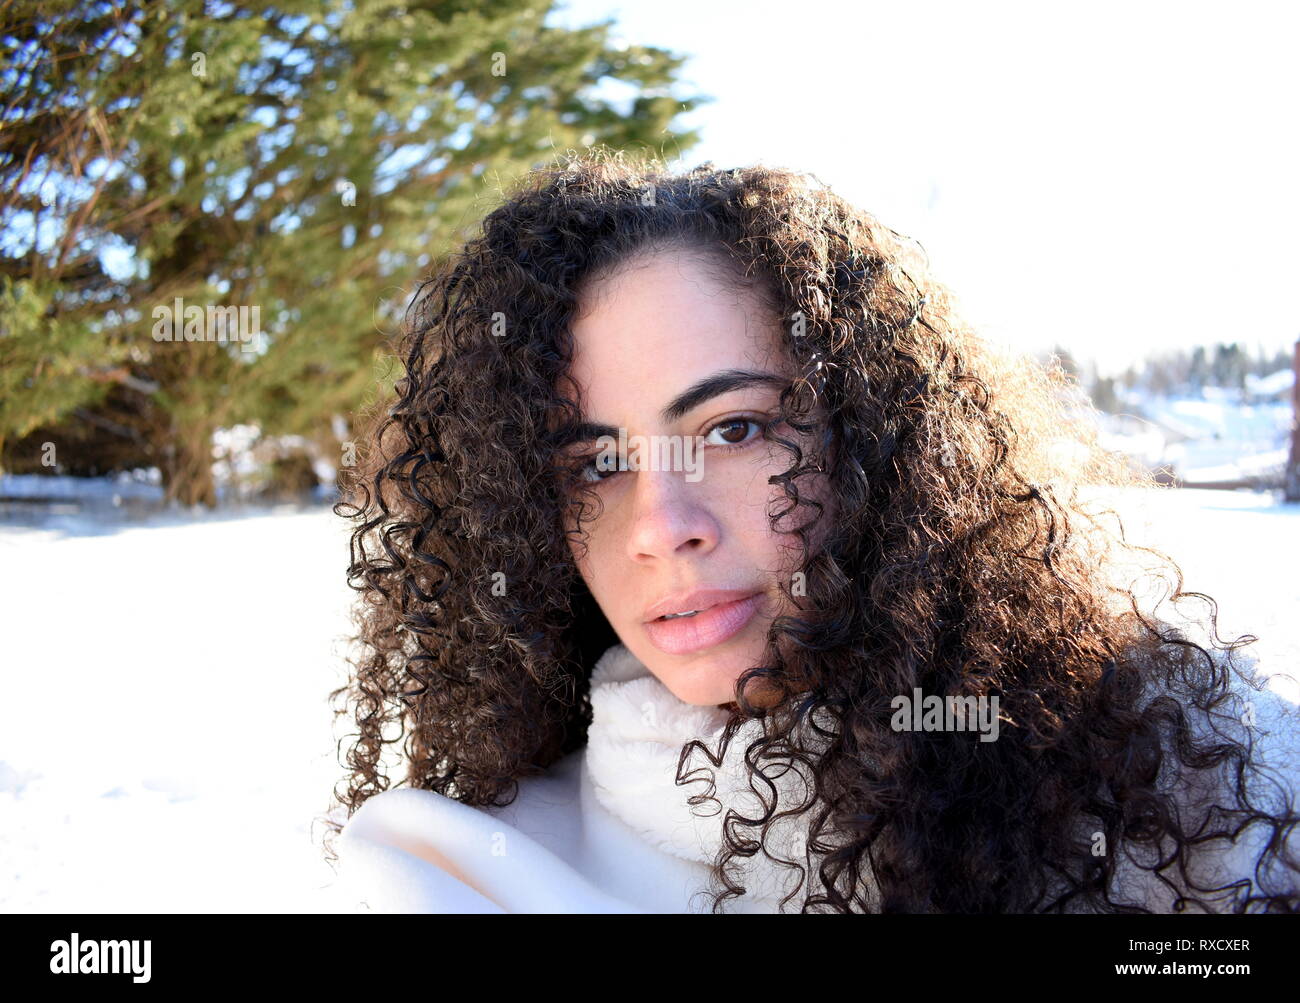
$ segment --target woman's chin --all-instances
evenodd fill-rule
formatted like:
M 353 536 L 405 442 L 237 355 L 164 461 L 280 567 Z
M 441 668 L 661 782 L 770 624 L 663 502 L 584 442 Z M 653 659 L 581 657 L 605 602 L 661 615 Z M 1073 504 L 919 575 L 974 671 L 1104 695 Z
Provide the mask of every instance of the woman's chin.
M 759 664 L 762 654 L 761 647 L 752 653 L 743 650 L 735 652 L 704 653 L 690 658 L 683 658 L 666 655 L 651 648 L 643 662 L 677 698 L 685 703 L 698 706 L 718 706 L 734 703 L 736 699 L 735 683 L 747 668 Z M 748 698 L 758 706 L 766 706 L 755 701 L 760 694 L 761 681 L 749 683 Z

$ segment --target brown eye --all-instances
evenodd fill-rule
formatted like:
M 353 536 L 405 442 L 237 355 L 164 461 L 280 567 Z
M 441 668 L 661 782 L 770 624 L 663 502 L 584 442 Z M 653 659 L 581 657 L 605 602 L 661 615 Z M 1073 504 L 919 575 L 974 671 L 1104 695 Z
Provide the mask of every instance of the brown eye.
M 714 426 L 709 432 L 706 441 L 714 441 L 714 444 L 725 445 L 741 445 L 753 437 L 749 430 L 750 428 L 759 429 L 761 424 L 753 419 L 739 418 L 726 420 Z M 719 440 L 713 440 L 714 435 L 719 436 Z

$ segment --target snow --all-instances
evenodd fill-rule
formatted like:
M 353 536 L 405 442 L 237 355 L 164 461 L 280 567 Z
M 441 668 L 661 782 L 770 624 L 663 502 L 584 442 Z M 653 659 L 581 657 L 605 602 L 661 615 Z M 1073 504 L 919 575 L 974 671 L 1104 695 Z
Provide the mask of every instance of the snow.
M 1217 602 L 1217 636 L 1224 641 L 1251 633 L 1260 639 L 1241 650 L 1242 654 L 1257 658 L 1263 675 L 1287 674 L 1296 678 L 1274 677 L 1268 685 L 1293 702 L 1300 702 L 1300 534 L 1300 504 L 1280 502 L 1280 492 L 1165 488 L 1151 491 L 1130 490 L 1106 493 L 1123 517 L 1126 539 L 1141 546 L 1153 547 L 1173 557 L 1183 573 L 1183 592 L 1202 592 Z M 1208 621 L 1213 609 L 1202 599 L 1184 598 L 1175 603 L 1165 602 L 1158 611 L 1168 621 L 1193 631 L 1198 640 L 1207 637 L 1208 624 L 1195 631 L 1182 617 Z M 1140 554 L 1127 558 L 1135 567 L 1155 563 L 1153 558 Z
M 1207 385 L 1203 391 L 1205 397 L 1136 395 L 1130 399 L 1125 414 L 1101 416 L 1101 441 L 1107 446 L 1136 458 L 1150 468 L 1165 467 L 1188 485 L 1266 477 L 1280 485 L 1289 447 L 1293 408 L 1288 400 L 1276 399 L 1245 403 L 1239 393 Z M 1269 376 L 1271 388 L 1280 382 Z
M 352 593 L 344 585 L 347 523 L 322 508 L 304 511 L 287 508 L 229 514 L 156 516 L 144 524 L 53 517 L 36 526 L 0 525 L 0 609 L 4 610 L 0 663 L 4 692 L 0 724 L 0 908 L 10 912 L 353 912 L 319 846 L 332 788 L 343 778 L 333 743 L 347 728 L 332 723 L 326 694 L 345 679 L 340 655 Z M 1171 550 L 1185 569 L 1184 589 L 1205 591 L 1220 603 L 1219 636 L 1255 633 L 1261 666 L 1296 673 L 1300 658 L 1300 505 L 1281 505 L 1269 493 L 1180 490 L 1119 499 L 1129 530 Z M 1202 615 L 1201 604 L 1189 600 L 1176 608 Z
M 97 478 L 28 474 L 6 474 L 0 478 L 0 496 L 9 499 L 52 499 L 89 504 L 120 506 L 123 500 L 139 500 L 159 503 L 162 498 L 161 474 L 156 467 Z
M 330 791 L 343 772 L 334 761 L 327 692 L 344 679 L 334 640 L 347 629 L 346 524 L 323 508 L 303 513 L 288 509 L 235 518 L 161 518 L 137 527 L 54 519 L 48 528 L 0 527 L 0 560 L 8 572 L 0 586 L 0 606 L 5 612 L 0 662 L 5 694 L 0 719 L 0 906 L 10 912 L 317 912 L 347 908 L 332 899 L 333 872 L 314 843 L 325 830 L 311 819 L 328 808 Z
M 1247 390 L 1255 394 L 1269 396 L 1280 395 L 1285 391 L 1290 391 L 1295 385 L 1295 370 L 1291 368 L 1283 368 L 1265 376 L 1259 377 L 1252 374 L 1246 374 L 1245 381 Z

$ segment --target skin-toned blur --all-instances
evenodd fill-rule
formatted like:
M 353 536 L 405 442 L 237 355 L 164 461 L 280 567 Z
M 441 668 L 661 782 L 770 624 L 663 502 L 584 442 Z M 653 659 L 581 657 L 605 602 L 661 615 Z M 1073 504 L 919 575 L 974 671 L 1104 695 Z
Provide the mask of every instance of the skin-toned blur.
M 792 371 L 779 321 L 752 291 L 724 283 L 690 251 L 674 247 L 638 256 L 590 283 L 582 291 L 573 326 L 574 359 L 569 373 L 585 420 L 626 430 L 627 436 L 702 436 L 701 471 L 690 477 L 685 469 L 602 469 L 595 461 L 600 446 L 592 441 L 571 448 L 570 455 L 592 459 L 586 478 L 600 499 L 596 519 L 583 519 L 586 553 L 569 537 L 582 577 L 621 641 L 677 698 L 694 705 L 721 705 L 734 701 L 736 680 L 747 668 L 762 663 L 767 631 L 774 617 L 787 610 L 780 586 L 787 583 L 801 553 L 798 538 L 787 529 L 811 517 L 807 508 L 788 513 L 775 533 L 768 515 L 788 507 L 783 489 L 767 480 L 791 466 L 790 452 L 761 438 L 762 427 L 777 415 L 781 386 L 761 384 L 730 390 L 695 405 L 677 420 L 666 423 L 661 413 L 670 402 L 699 381 L 729 370 L 761 371 L 788 379 Z M 760 594 L 752 616 L 739 631 L 717 643 L 683 654 L 666 653 L 654 644 L 646 620 L 654 603 L 698 589 L 740 590 Z M 800 493 L 827 501 L 821 474 L 799 479 Z M 768 703 L 765 694 L 752 688 L 746 696 L 759 707 Z M 787 425 L 779 427 L 782 437 L 799 439 Z

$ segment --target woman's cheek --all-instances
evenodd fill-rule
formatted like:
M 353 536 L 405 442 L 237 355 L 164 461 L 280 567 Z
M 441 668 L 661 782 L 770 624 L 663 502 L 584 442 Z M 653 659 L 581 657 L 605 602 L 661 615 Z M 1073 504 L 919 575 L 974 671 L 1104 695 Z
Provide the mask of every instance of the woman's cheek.
M 605 582 L 618 582 L 617 568 L 610 568 L 616 558 L 617 529 L 613 524 L 613 513 L 607 512 L 597 518 L 583 523 L 583 545 L 579 545 L 574 538 L 570 536 L 570 548 L 573 553 L 576 567 L 592 595 L 602 604 L 610 597 L 606 595 Z

